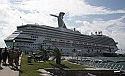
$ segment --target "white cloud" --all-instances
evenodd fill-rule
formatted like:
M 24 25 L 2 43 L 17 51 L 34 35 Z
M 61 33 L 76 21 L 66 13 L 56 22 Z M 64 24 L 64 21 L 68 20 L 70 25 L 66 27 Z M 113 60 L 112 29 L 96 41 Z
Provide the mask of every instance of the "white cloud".
M 84 22 L 80 20 L 76 20 L 75 23 L 81 23 Z
M 123 28 L 125 28 L 124 24 L 125 16 L 120 17 L 122 18 L 111 20 L 106 21 L 102 20 L 99 21 L 98 19 L 97 22 L 95 19 L 94 21 L 90 23 L 89 21 L 83 21 L 83 26 L 81 26 L 78 28 L 76 28 L 80 30 L 81 29 L 83 30 L 81 32 L 83 33 L 90 34 L 92 31 L 93 33 L 97 31 L 102 31 L 104 35 L 108 35 L 108 36 L 113 38 L 117 43 L 118 41 L 118 47 L 124 49 L 125 49 L 125 45 L 124 41 L 125 37 L 125 31 L 120 30 Z
M 78 16 L 92 14 L 106 14 L 121 13 L 125 13 L 125 10 L 118 10 L 114 11 L 108 8 L 102 7 L 103 6 L 97 7 L 98 6 L 93 6 L 86 4 L 84 0 L 32 0 L 24 2 L 23 1 L 22 5 L 19 5 L 18 7 L 28 10 L 32 11 L 35 10 L 45 13 L 45 12 L 48 13 L 57 13 L 61 11 L 63 11 L 69 13 L 70 16 Z

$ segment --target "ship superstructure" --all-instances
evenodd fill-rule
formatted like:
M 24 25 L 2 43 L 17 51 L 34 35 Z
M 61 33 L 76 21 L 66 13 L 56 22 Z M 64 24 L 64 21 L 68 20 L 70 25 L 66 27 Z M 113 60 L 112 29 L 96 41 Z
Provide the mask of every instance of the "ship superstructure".
M 60 18 L 62 21 L 59 25 L 59 27 L 52 27 L 44 25 L 33 24 L 29 24 L 25 25 L 17 26 L 17 30 L 8 37 L 5 40 L 6 45 L 11 48 L 15 47 L 21 49 L 23 51 L 35 51 L 39 50 L 41 46 L 45 49 L 54 49 L 56 47 L 60 49 L 63 53 L 67 54 L 71 54 L 76 51 L 80 50 L 83 55 L 99 55 L 105 52 L 111 52 L 113 53 L 117 51 L 118 49 L 116 45 L 117 43 L 111 38 L 107 36 L 100 34 L 92 35 L 88 35 L 82 34 L 78 31 L 69 29 L 67 29 L 65 24 L 64 23 L 62 19 Z M 59 16 L 58 17 L 56 16 L 58 19 L 59 22 Z

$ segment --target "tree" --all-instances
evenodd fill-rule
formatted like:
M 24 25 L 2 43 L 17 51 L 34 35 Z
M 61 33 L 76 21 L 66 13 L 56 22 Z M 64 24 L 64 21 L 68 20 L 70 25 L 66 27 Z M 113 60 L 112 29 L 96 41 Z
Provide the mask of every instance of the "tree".
M 41 45 L 40 52 L 41 50 L 42 59 L 43 61 L 47 61 L 49 59 L 48 56 L 47 52 Z
M 59 49 L 57 48 L 56 47 L 53 51 L 53 54 L 56 60 L 56 64 L 61 64 L 61 53 Z

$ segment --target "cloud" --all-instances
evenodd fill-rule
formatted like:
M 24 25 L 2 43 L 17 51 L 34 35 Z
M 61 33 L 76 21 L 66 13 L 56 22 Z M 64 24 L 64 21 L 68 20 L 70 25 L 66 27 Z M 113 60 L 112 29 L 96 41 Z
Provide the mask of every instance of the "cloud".
M 113 38 L 117 43 L 118 41 L 118 47 L 124 49 L 125 47 L 124 38 L 125 40 L 125 31 L 121 30 L 121 29 L 125 29 L 125 24 L 124 26 L 125 22 L 124 24 L 125 18 L 125 16 L 121 16 L 123 17 L 117 19 L 111 20 L 103 20 L 99 19 L 98 21 L 98 19 L 91 22 L 87 21 L 83 21 L 83 26 L 78 27 L 77 29 L 80 29 L 78 30 L 82 29 L 82 31 L 81 32 L 86 34 L 90 34 L 91 32 L 102 31 L 104 35 L 106 35 Z
M 30 10 L 31 12 L 36 11 L 38 11 L 43 13 L 47 12 L 45 13 L 56 13 L 56 14 L 61 11 L 67 12 L 70 16 L 78 16 L 92 14 L 108 14 L 121 13 L 125 13 L 125 10 L 112 10 L 109 8 L 104 7 L 100 6 L 101 7 L 93 6 L 92 6 L 86 3 L 85 0 L 67 0 L 69 1 L 65 0 L 27 0 L 29 1 L 25 1 L 18 5 L 18 7 L 26 10 Z
M 76 20 L 75 23 L 82 23 L 82 21 L 80 20 Z

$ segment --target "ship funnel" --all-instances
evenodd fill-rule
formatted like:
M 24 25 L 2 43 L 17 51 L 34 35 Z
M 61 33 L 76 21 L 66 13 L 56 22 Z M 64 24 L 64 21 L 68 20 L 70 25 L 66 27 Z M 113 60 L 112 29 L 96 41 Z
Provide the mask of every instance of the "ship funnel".
M 66 14 L 64 12 L 60 12 L 59 15 L 59 16 L 51 14 L 49 15 L 56 17 L 57 17 L 58 21 L 58 27 L 66 28 L 66 26 L 63 20 L 63 16 Z

